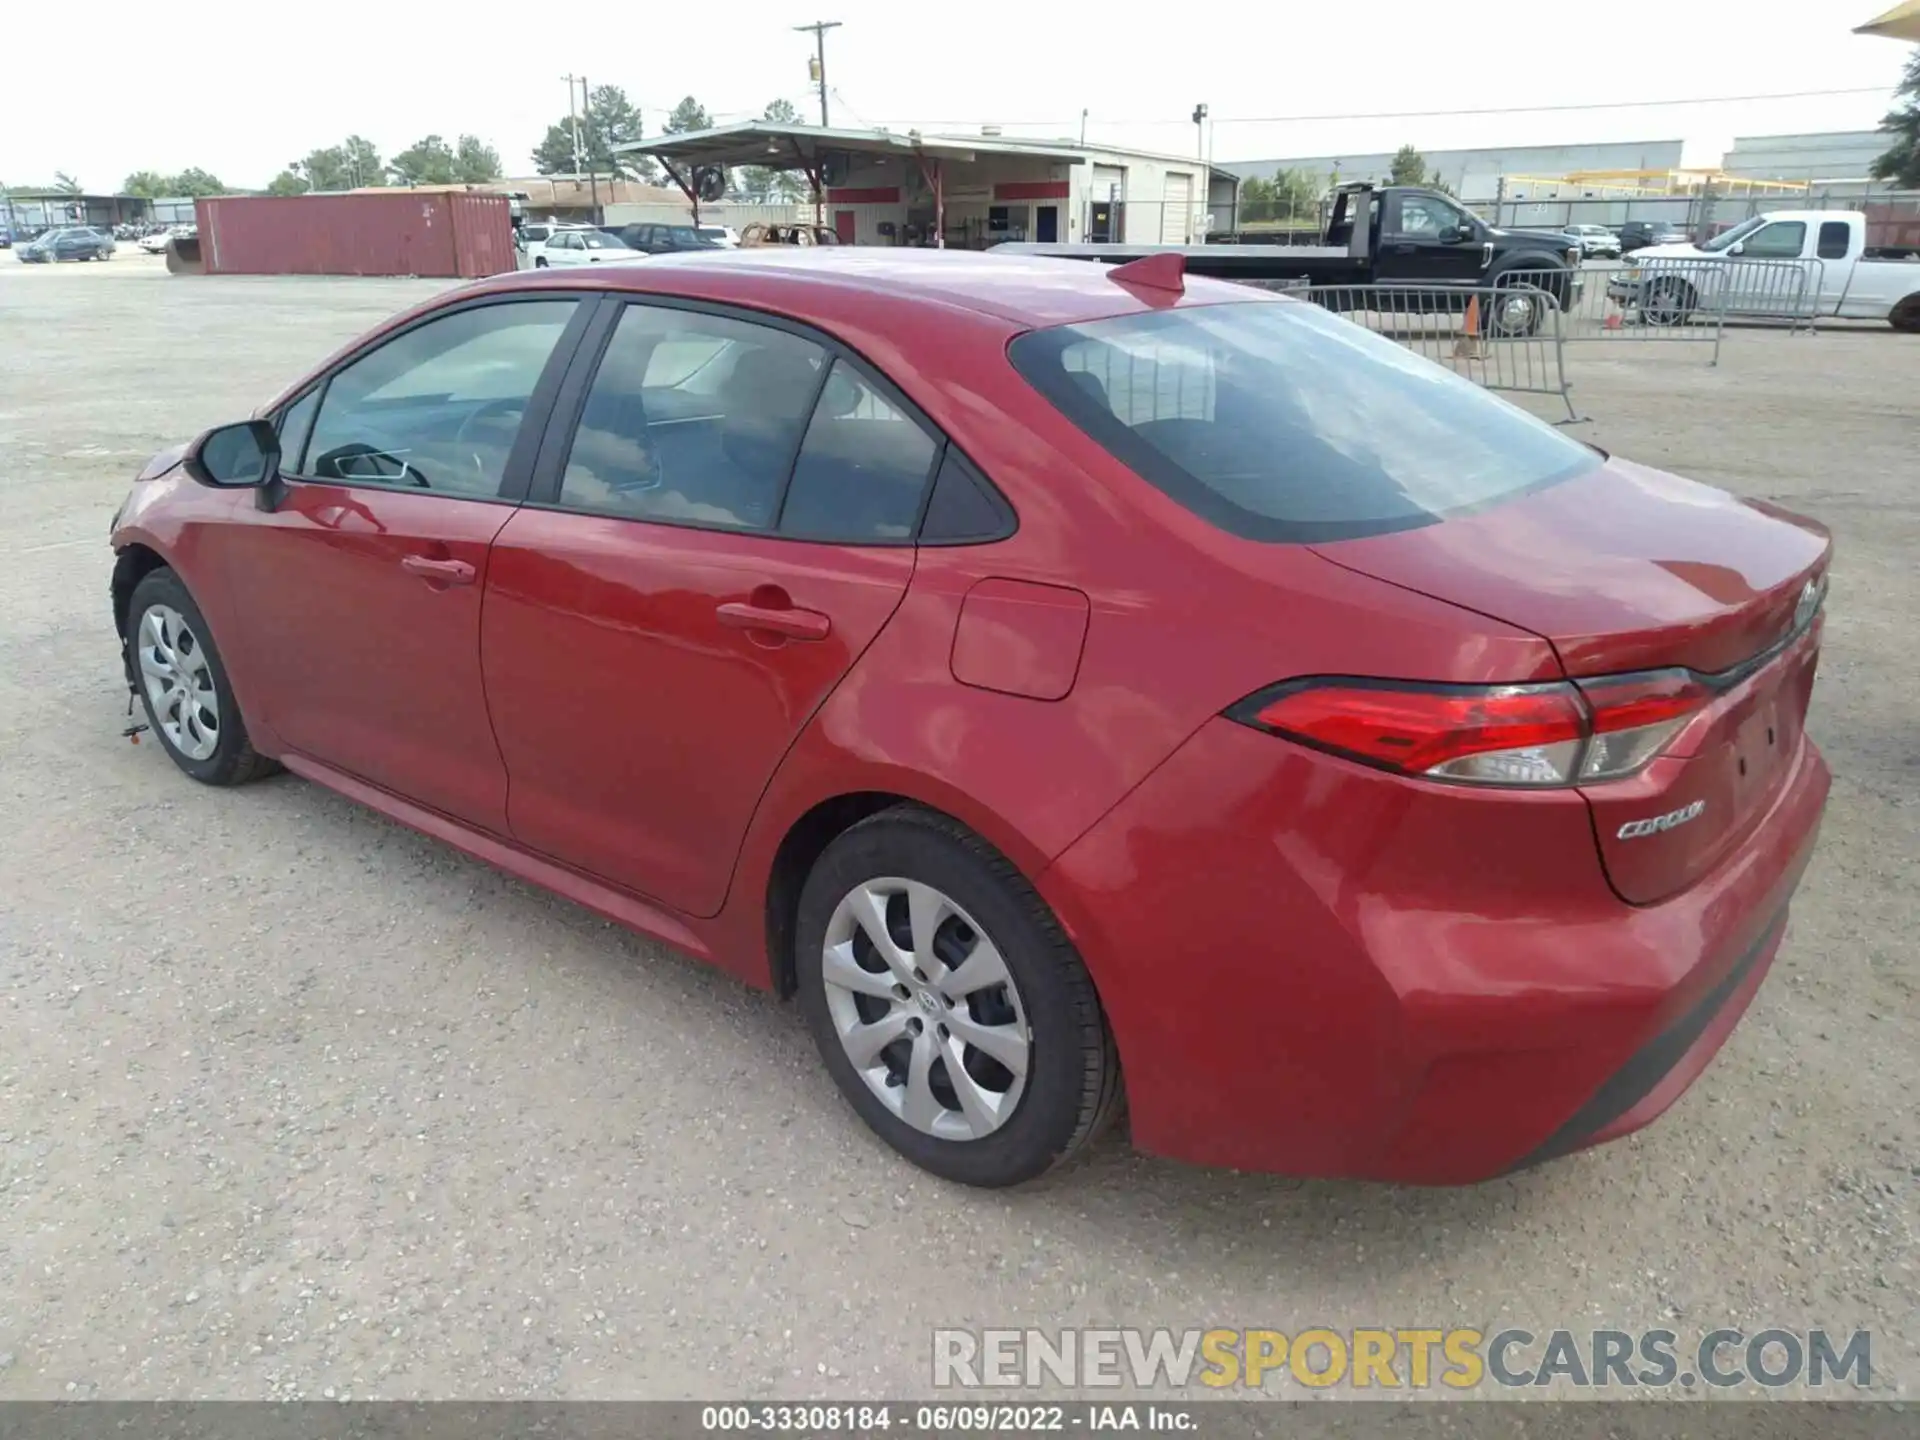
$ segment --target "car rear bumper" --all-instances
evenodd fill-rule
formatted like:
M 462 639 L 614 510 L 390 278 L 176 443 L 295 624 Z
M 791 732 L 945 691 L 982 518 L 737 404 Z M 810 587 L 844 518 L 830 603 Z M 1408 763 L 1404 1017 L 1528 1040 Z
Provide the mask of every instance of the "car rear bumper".
M 1789 900 L 1813 849 L 1830 776 L 1815 746 L 1803 742 L 1765 820 L 1713 873 L 1672 899 L 1639 908 L 1618 900 L 1603 878 L 1586 803 L 1572 792 L 1490 793 L 1407 782 L 1216 719 L 1042 874 L 1039 884 L 1085 955 L 1119 1040 L 1137 1146 L 1176 1158 L 1237 1168 L 1425 1183 L 1469 1183 L 1617 1137 L 1654 1119 L 1702 1072 L 1755 994 L 1779 946 Z

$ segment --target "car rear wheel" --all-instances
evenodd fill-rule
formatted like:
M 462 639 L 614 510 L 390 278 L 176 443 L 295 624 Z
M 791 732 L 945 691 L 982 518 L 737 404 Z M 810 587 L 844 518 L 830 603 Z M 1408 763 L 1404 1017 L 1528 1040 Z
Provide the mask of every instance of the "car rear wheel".
M 1686 324 L 1697 307 L 1697 296 L 1693 286 L 1688 282 L 1672 275 L 1653 278 L 1648 284 L 1641 305 L 1642 316 L 1645 323 L 1658 326 L 1673 326 Z
M 833 840 L 814 867 L 800 898 L 795 959 L 800 1002 L 826 1067 L 843 1094 L 872 1129 L 903 1156 L 943 1178 L 979 1186 L 1002 1187 L 1033 1179 L 1087 1145 L 1117 1112 L 1121 1088 L 1117 1052 L 1086 969 L 1047 907 L 1011 863 L 956 821 L 905 805 L 868 818 Z
M 1891 326 L 1902 333 L 1920 333 L 1920 295 L 1906 297 L 1894 308 L 1889 318 Z
M 129 673 L 137 687 L 150 729 L 180 769 L 199 782 L 223 786 L 240 784 L 278 770 L 278 764 L 256 753 L 249 740 L 246 726 L 206 621 L 183 583 L 171 569 L 159 568 L 142 577 L 132 593 L 128 609 Z

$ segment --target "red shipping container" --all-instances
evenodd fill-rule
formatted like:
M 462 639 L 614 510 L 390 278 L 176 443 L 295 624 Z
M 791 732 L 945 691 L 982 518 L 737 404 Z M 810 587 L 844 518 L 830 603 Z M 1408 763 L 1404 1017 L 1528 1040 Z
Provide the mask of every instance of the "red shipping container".
M 387 192 L 363 192 L 286 197 L 216 196 L 195 201 L 200 248 L 206 274 L 284 274 L 455 277 L 475 278 L 516 269 L 508 199 L 503 196 L 453 191 L 395 189 Z

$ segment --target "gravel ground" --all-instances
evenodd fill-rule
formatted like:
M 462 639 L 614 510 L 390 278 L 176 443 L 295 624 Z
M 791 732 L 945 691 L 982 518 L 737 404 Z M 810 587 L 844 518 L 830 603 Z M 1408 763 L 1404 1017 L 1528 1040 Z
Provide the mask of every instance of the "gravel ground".
M 0 267 L 0 1111 L 0 1398 L 840 1395 L 928 1392 L 933 1325 L 1475 1326 L 1872 1329 L 1876 1388 L 1910 1394 L 1920 1342 L 1914 1220 L 1920 1183 L 1920 1026 L 1914 1005 L 1920 913 L 1920 670 L 1912 659 L 1920 573 L 1920 342 L 1879 329 L 1731 335 L 1718 370 L 1692 347 L 1572 350 L 1586 434 L 1619 452 L 1807 511 L 1834 527 L 1840 548 L 1814 731 L 1837 772 L 1826 830 L 1774 974 L 1724 1053 L 1668 1118 L 1631 1140 L 1473 1189 L 1429 1191 L 1204 1172 L 1136 1156 L 1115 1136 L 1084 1162 L 1012 1195 L 961 1192 L 911 1170 L 868 1136 L 817 1065 L 796 1012 L 288 776 L 230 793 L 192 786 L 152 743 L 131 747 L 106 601 L 106 524 L 135 467 L 161 444 L 246 413 L 284 381 L 434 281 L 181 280 L 125 251 L 111 266 Z

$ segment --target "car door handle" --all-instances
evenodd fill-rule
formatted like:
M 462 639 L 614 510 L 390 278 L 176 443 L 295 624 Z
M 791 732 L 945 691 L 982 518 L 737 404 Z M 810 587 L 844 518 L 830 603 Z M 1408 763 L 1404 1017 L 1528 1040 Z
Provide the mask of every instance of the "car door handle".
M 731 628 L 771 633 L 802 641 L 818 641 L 826 639 L 831 632 L 831 623 L 827 614 L 796 608 L 775 608 L 740 602 L 728 602 L 717 607 L 716 613 L 720 623 Z
M 439 559 L 422 555 L 406 555 L 400 560 L 401 567 L 411 574 L 450 585 L 464 585 L 473 583 L 476 576 L 475 566 L 465 561 L 454 559 Z

